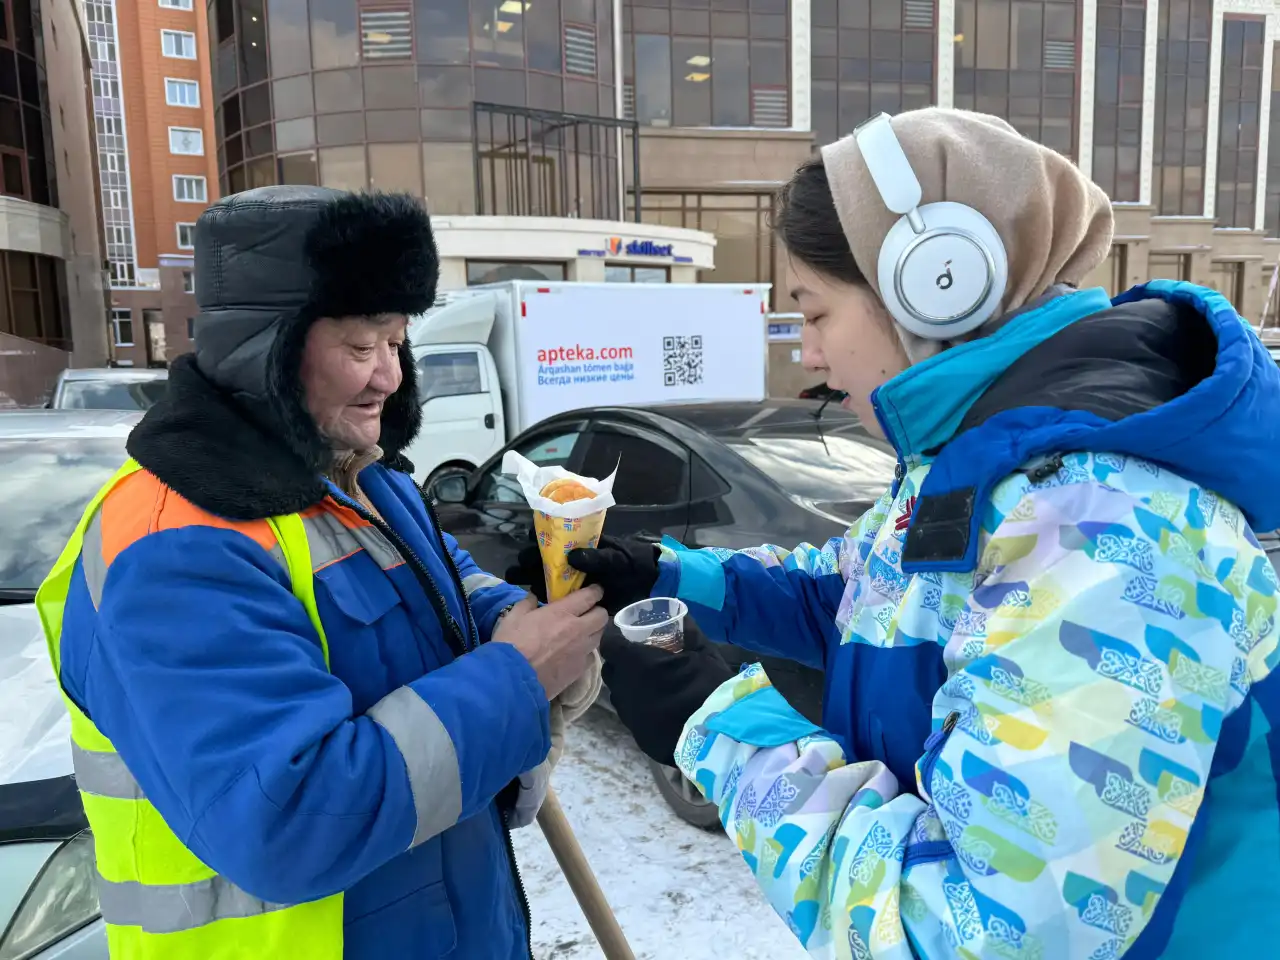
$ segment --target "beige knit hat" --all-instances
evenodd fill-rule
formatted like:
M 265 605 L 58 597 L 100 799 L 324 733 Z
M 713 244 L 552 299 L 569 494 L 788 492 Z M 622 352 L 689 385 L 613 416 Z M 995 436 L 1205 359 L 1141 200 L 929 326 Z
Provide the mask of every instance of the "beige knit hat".
M 928 108 L 898 114 L 891 124 L 921 184 L 924 203 L 951 201 L 969 205 L 984 215 L 999 233 L 1009 258 L 1008 283 L 997 317 L 958 340 L 972 340 L 994 332 L 1009 314 L 1046 292 L 1055 283 L 1078 285 L 1109 254 L 1114 226 L 1110 199 L 1067 158 L 1022 136 L 1003 120 L 993 116 L 954 109 Z M 886 209 L 852 135 L 823 147 L 822 157 L 836 208 L 856 264 L 879 296 L 877 263 L 880 246 L 899 216 Z M 912 364 L 949 348 L 953 341 L 929 341 L 894 324 Z

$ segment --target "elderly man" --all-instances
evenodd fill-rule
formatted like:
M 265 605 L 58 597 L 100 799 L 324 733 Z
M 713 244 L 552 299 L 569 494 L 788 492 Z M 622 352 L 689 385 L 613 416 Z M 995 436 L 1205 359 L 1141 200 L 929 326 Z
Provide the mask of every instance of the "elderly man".
M 438 525 L 400 453 L 419 429 L 420 408 L 406 334 L 407 318 L 433 303 L 438 266 L 427 213 L 409 196 L 349 194 L 313 187 L 277 187 L 236 194 L 205 211 L 196 228 L 197 350 L 173 364 L 167 394 L 129 437 L 130 462 L 94 502 L 37 600 L 72 717 L 75 770 L 97 846 L 100 897 L 114 960 L 240 960 L 244 958 L 528 958 L 528 915 L 507 831 L 530 820 L 542 799 L 557 696 L 572 685 L 583 703 L 598 689 L 597 645 L 606 620 L 597 588 L 545 607 L 482 571 Z

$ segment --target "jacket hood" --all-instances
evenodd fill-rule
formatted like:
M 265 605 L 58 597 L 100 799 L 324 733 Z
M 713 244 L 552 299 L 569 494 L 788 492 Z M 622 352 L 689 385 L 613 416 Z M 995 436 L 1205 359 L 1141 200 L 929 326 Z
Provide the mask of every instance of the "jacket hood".
M 1001 479 L 1043 455 L 1087 452 L 1139 457 L 1237 505 L 1256 532 L 1280 528 L 1280 464 L 1273 453 L 1280 445 L 1280 371 L 1252 330 L 1220 293 L 1188 283 L 1158 280 L 1136 288 L 1115 299 L 1110 307 L 1074 321 L 1017 358 L 966 412 L 954 437 L 941 448 L 921 489 L 903 560 L 910 570 L 971 570 L 976 559 L 977 523 L 991 490 Z
M 129 451 L 143 466 L 197 505 L 223 516 L 246 519 L 277 514 L 282 503 L 314 502 L 324 496 L 319 478 L 328 469 L 333 452 L 305 410 L 299 373 L 307 331 L 316 319 L 422 313 L 434 302 L 439 263 L 427 212 L 412 196 L 393 194 L 357 194 L 317 187 L 280 186 L 237 193 L 209 207 L 197 221 L 195 247 L 196 300 L 195 353 L 174 362 L 165 398 L 151 408 L 129 439 Z M 379 444 L 389 467 L 411 469 L 400 453 L 416 437 L 421 417 L 414 364 L 408 343 L 399 350 L 403 384 L 385 403 Z M 225 475 L 227 496 L 209 491 L 214 474 Z M 274 467 L 274 478 L 262 477 L 268 463 Z M 184 450 L 183 459 L 172 455 L 175 444 Z

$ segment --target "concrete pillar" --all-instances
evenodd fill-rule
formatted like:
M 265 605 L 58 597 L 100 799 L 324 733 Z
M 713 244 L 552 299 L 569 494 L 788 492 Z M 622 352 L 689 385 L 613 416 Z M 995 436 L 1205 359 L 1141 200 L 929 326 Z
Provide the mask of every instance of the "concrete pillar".
M 937 12 L 938 26 L 936 65 L 935 104 L 940 107 L 950 108 L 954 106 L 955 44 L 955 0 L 938 0 Z
M 1258 157 L 1256 180 L 1254 230 L 1265 230 L 1265 220 L 1270 112 L 1271 104 L 1270 87 L 1273 68 L 1273 50 L 1275 43 L 1280 37 L 1280 14 L 1274 11 L 1267 14 L 1263 52 L 1262 91 L 1260 102 Z M 1260 272 L 1256 278 L 1261 286 Z M 1262 306 L 1260 301 L 1258 311 L 1259 317 Z M 1265 299 L 1265 290 L 1259 297 Z
M 442 259 L 440 265 L 440 273 L 438 283 L 438 290 L 451 290 L 464 289 L 467 285 L 465 259 L 455 257 Z
M 799 131 L 812 131 L 811 106 L 811 0 L 791 0 L 791 65 L 790 88 L 791 129 Z
M 1079 108 L 1077 150 L 1077 165 L 1088 178 L 1092 175 L 1093 134 L 1095 91 L 1096 35 L 1097 7 L 1096 0 L 1083 0 L 1081 19 L 1079 83 Z
M 1206 119 L 1207 129 L 1204 180 L 1203 216 L 1211 218 L 1215 217 L 1216 195 L 1217 158 L 1219 139 L 1223 17 L 1225 2 L 1215 2 L 1212 19 L 1209 73 L 1209 88 Z
M 1144 45 L 1143 104 L 1140 164 L 1140 184 L 1139 203 L 1145 205 L 1153 204 L 1152 191 L 1156 93 L 1157 83 L 1158 19 L 1160 0 L 1147 0 Z
M 567 261 L 566 280 L 578 282 L 605 282 L 605 262 L 601 259 L 593 257 L 581 257 Z

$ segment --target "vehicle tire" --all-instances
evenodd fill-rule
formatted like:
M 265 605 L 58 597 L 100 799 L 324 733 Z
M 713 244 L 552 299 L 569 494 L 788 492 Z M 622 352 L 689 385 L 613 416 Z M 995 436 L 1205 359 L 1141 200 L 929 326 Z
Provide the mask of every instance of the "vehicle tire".
M 720 824 L 718 807 L 704 798 L 698 790 L 677 768 L 660 764 L 650 758 L 646 758 L 651 774 L 660 793 L 676 814 L 687 823 L 705 830 L 719 829 Z
M 429 495 L 433 497 L 433 491 L 436 483 L 443 479 L 455 476 L 469 477 L 473 468 L 461 463 L 449 463 L 438 468 L 428 476 L 421 489 Z

